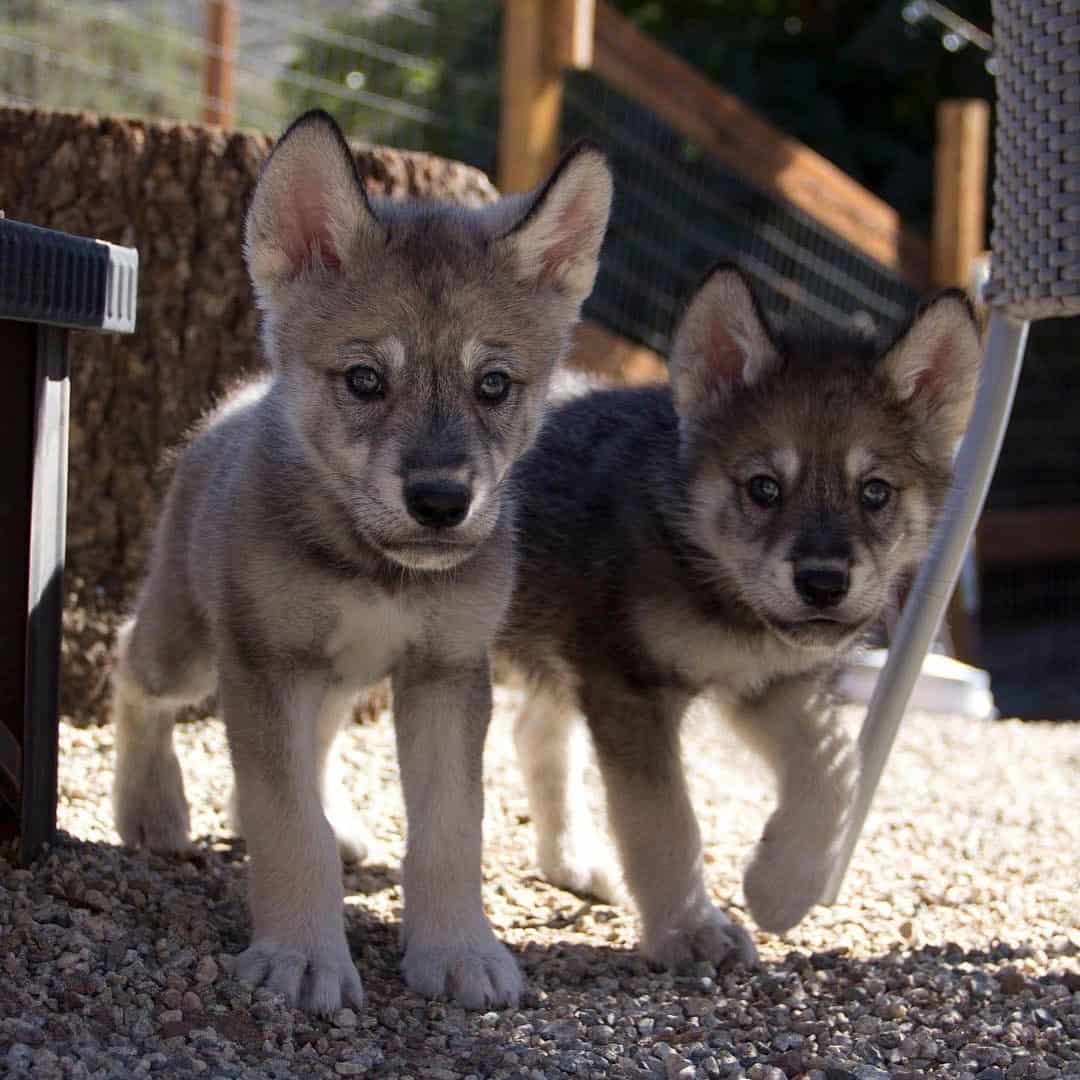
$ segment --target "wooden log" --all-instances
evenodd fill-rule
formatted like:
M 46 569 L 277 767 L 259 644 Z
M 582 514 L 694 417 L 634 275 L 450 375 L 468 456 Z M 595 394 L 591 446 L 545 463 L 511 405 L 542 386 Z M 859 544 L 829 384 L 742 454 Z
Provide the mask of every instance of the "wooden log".
M 643 33 L 604 0 L 597 0 L 593 70 L 621 92 L 652 111 L 727 166 L 761 190 L 786 200 L 869 256 L 904 277 L 920 293 L 929 281 L 928 247 L 923 237 L 903 226 L 898 213 L 826 159 L 768 123 L 732 95 L 718 88 L 705 76 Z
M 233 127 L 235 102 L 234 87 L 235 40 L 236 14 L 234 0 L 205 0 L 205 42 L 203 108 L 204 123 L 226 127 Z
M 986 188 L 990 122 L 989 102 L 981 99 L 945 100 L 937 107 L 937 136 L 934 164 L 934 202 L 931 269 L 932 282 L 936 287 L 955 286 L 968 288 L 971 282 L 972 266 L 986 247 Z

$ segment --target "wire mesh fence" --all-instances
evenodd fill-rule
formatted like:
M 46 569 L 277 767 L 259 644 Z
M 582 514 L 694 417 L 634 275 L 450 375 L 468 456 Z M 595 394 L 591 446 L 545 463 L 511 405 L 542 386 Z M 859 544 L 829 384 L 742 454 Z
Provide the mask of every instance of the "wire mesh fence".
M 834 327 L 886 333 L 905 321 L 917 296 L 903 281 L 796 208 L 751 186 L 649 111 L 608 86 L 593 73 L 577 72 L 567 78 L 563 130 L 566 141 L 587 135 L 602 143 L 610 154 L 618 180 L 616 202 L 601 275 L 587 309 L 590 315 L 621 334 L 666 354 L 674 321 L 686 298 L 706 270 L 719 259 L 737 259 L 756 280 L 764 305 L 770 314 L 783 318 L 794 315 Z
M 235 81 L 234 123 L 277 132 L 302 109 L 319 106 L 331 111 L 349 134 L 369 141 L 422 149 L 492 167 L 498 119 L 498 28 L 500 5 L 472 0 L 316 0 L 300 7 L 280 0 L 249 0 L 234 4 L 235 40 L 230 57 Z M 205 35 L 207 4 L 202 0 L 9 0 L 0 3 L 0 101 L 198 120 L 209 105 L 203 77 L 206 61 L 223 50 Z

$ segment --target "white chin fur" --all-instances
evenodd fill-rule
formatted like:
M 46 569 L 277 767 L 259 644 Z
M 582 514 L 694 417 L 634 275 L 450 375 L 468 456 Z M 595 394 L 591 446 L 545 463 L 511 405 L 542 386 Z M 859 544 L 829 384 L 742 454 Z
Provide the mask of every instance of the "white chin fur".
M 766 618 L 766 626 L 780 641 L 789 646 L 808 651 L 833 652 L 848 645 L 860 633 L 861 625 L 848 625 L 842 629 L 838 627 L 835 631 L 819 634 L 808 627 L 800 629 L 793 625 L 783 625 Z
M 387 558 L 401 566 L 411 570 L 428 571 L 443 571 L 451 569 L 461 564 L 473 555 L 475 548 L 464 545 L 442 545 L 433 544 L 414 544 L 382 547 L 382 552 Z

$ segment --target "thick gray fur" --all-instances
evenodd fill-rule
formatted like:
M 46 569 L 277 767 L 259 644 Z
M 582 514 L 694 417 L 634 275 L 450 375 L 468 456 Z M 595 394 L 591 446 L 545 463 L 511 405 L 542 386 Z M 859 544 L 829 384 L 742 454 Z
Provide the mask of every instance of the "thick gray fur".
M 364 997 L 345 937 L 340 857 L 329 817 L 345 850 L 364 851 L 325 771 L 340 724 L 359 688 L 390 675 L 408 825 L 403 931 L 405 980 L 416 990 L 476 1008 L 514 1003 L 521 987 L 517 964 L 489 927 L 481 902 L 482 747 L 491 707 L 488 647 L 509 600 L 513 568 L 507 471 L 535 438 L 551 377 L 594 279 L 612 192 L 604 157 L 588 145 L 570 153 L 545 187 L 476 212 L 439 204 L 369 203 L 343 138 L 328 116 L 312 112 L 288 129 L 264 167 L 247 221 L 246 254 L 263 320 L 269 376 L 234 393 L 202 426 L 178 460 L 133 618 L 122 633 L 114 684 L 117 760 L 113 812 L 125 843 L 169 852 L 188 847 L 188 809 L 171 736 L 176 709 L 218 690 L 236 776 L 236 814 L 250 854 L 251 945 L 234 963 L 240 978 L 284 992 L 289 1001 L 326 1015 Z M 468 512 L 460 523 L 423 524 L 405 497 L 421 488 L 464 493 Z M 481 383 L 493 370 L 510 376 L 502 401 L 481 397 Z M 374 372 L 381 392 L 361 397 L 351 380 L 362 367 Z
M 746 870 L 744 885 L 751 913 L 762 928 L 780 932 L 797 923 L 821 896 L 847 822 L 857 778 L 857 757 L 827 698 L 828 675 L 896 599 L 901 582 L 924 553 L 949 480 L 952 450 L 971 409 L 980 350 L 970 308 L 958 292 L 942 294 L 886 349 L 861 338 L 769 329 L 742 274 L 729 266 L 712 273 L 692 300 L 676 335 L 669 386 L 593 391 L 549 413 L 536 446 L 519 462 L 518 573 L 511 615 L 500 639 L 502 653 L 527 676 L 528 700 L 517 724 L 516 739 L 537 836 L 539 866 L 550 881 L 574 891 L 618 900 L 622 877 L 641 915 L 644 951 L 655 962 L 677 969 L 697 960 L 754 962 L 750 936 L 710 900 L 702 872 L 702 846 L 680 759 L 679 724 L 694 698 L 711 697 L 776 772 L 779 801 Z M 582 812 L 582 759 L 575 742 L 582 712 L 597 753 L 622 875 Z M 779 501 L 765 509 L 749 495 L 753 479 L 764 475 L 779 485 Z M 870 480 L 884 480 L 892 495 L 875 511 L 862 502 Z M 833 592 L 802 592 L 823 582 L 842 582 Z

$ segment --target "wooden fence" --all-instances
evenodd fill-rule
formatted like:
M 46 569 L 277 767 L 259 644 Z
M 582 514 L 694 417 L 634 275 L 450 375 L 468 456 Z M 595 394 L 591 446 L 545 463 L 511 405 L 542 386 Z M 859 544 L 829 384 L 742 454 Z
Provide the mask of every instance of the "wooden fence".
M 980 145 L 978 125 L 968 122 L 986 103 L 959 103 L 953 113 L 959 116 L 944 132 L 949 142 L 949 170 L 940 172 L 942 181 L 956 196 L 939 203 L 942 233 L 963 240 L 962 250 L 952 243 L 933 266 L 927 238 L 903 223 L 898 212 L 820 155 L 778 129 L 637 28 L 605 0 L 504 0 L 501 124 L 499 142 L 499 185 L 505 192 L 524 190 L 540 182 L 559 157 L 564 74 L 571 69 L 592 71 L 620 93 L 648 109 L 750 185 L 795 207 L 881 266 L 895 273 L 920 294 L 932 284 L 968 284 L 957 268 L 983 250 L 983 196 L 965 199 L 979 183 L 979 158 L 985 176 L 985 132 Z M 664 362 L 655 352 L 587 323 L 571 362 L 634 382 L 664 376 Z

